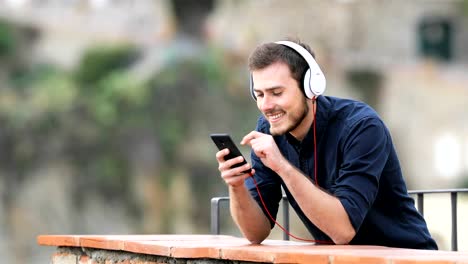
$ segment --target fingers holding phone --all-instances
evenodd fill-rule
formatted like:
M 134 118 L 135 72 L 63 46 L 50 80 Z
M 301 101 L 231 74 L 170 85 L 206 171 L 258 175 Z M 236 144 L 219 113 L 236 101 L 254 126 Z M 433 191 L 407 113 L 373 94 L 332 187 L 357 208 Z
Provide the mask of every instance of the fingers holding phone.
M 246 178 L 254 174 L 250 164 L 246 162 L 245 158 L 244 158 L 235 144 L 232 140 L 229 135 L 225 134 L 210 134 L 213 141 L 217 146 L 219 150 L 216 154 L 216 158 L 219 164 L 218 168 L 221 173 L 221 176 L 227 184 L 235 187 L 243 184 Z
M 251 168 L 250 164 L 246 163 L 243 157 L 239 156 L 231 159 L 225 160 L 225 156 L 229 154 L 229 149 L 223 149 L 216 154 L 217 159 L 219 164 L 218 170 L 220 171 L 222 177 L 226 184 L 230 185 L 234 187 L 239 186 L 244 184 L 245 179 L 249 177 L 251 172 Z M 240 164 L 244 164 L 243 165 L 235 167 Z

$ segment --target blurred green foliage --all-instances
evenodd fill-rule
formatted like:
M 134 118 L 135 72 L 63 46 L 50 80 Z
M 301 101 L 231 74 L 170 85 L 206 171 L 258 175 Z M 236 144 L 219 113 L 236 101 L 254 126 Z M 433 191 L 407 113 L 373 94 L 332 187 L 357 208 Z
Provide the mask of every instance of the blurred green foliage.
M 80 61 L 75 73 L 75 76 L 78 83 L 85 86 L 97 82 L 103 78 L 109 73 L 115 70 L 125 68 L 132 64 L 138 57 L 138 52 L 137 48 L 130 45 L 122 44 L 124 45 L 113 45 L 109 46 L 103 45 L 98 45 L 87 50 Z
M 468 0 L 461 0 L 459 3 L 460 9 L 458 10 L 462 10 L 461 11 L 465 17 L 468 17 Z
M 0 19 L 0 58 L 4 57 L 7 55 L 12 53 L 15 47 L 15 39 L 13 35 L 13 27 L 6 21 Z
M 244 66 L 225 59 L 226 55 L 216 48 L 205 48 L 196 56 L 180 57 L 174 56 L 148 79 L 142 79 L 133 73 L 132 68 L 140 58 L 141 52 L 138 47 L 125 44 L 100 44 L 87 49 L 74 69 L 68 71 L 46 63 L 38 64 L 27 61 L 20 67 L 5 67 L 0 69 L 6 78 L 0 92 L 0 120 L 3 124 L 0 136 L 1 155 L 0 164 L 2 174 L 8 175 L 7 185 L 13 188 L 44 164 L 58 159 L 67 161 L 76 176 L 72 194 L 78 209 L 86 193 L 93 192 L 114 200 L 134 211 L 136 202 L 129 186 L 132 181 L 132 164 L 138 141 L 146 142 L 142 136 L 150 137 L 148 141 L 160 156 L 152 162 L 159 164 L 158 171 L 148 172 L 158 177 L 159 183 L 164 189 L 171 188 L 174 177 L 184 175 L 195 193 L 193 213 L 195 223 L 205 227 L 209 216 L 209 198 L 225 190 L 225 186 L 217 177 L 216 162 L 214 156 L 216 151 L 207 134 L 215 132 L 231 132 L 236 139 L 242 133 L 253 129 L 257 115 L 255 106 L 246 95 L 247 74 L 241 70 Z M 0 50 L 9 56 L 17 56 L 20 51 L 13 49 L 15 41 L 9 29 L 0 23 Z M 170 217 L 161 216 L 167 220 L 166 228 L 171 229 Z M 212 148 L 203 147 L 206 141 Z M 174 230 L 158 230 L 162 232 L 170 232 Z

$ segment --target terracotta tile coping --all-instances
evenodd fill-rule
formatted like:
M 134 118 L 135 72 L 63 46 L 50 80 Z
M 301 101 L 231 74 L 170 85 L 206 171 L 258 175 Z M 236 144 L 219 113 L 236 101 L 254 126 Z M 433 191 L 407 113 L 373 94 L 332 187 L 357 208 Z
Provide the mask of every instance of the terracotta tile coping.
M 348 246 L 326 245 L 315 245 L 310 243 L 276 240 L 266 240 L 260 245 L 252 245 L 246 239 L 229 236 L 215 235 L 41 235 L 36 238 L 39 245 L 94 248 L 178 258 L 204 258 L 273 263 L 322 263 L 326 264 L 349 263 L 380 263 L 384 264 L 441 263 L 468 264 L 468 252 L 433 251 L 404 249 L 374 246 Z

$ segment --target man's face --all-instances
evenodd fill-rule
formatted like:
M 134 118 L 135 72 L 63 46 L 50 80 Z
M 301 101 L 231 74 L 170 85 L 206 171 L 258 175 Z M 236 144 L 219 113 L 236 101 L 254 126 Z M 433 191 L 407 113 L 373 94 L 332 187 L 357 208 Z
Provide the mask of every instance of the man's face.
M 254 85 L 254 89 L 257 99 L 257 105 L 270 124 L 270 133 L 273 135 L 281 135 L 290 132 L 294 135 L 294 130 L 296 130 L 307 115 L 309 108 L 307 104 L 306 99 L 299 87 L 297 81 L 293 78 L 287 65 L 281 62 L 277 62 L 263 69 L 253 71 L 252 76 Z

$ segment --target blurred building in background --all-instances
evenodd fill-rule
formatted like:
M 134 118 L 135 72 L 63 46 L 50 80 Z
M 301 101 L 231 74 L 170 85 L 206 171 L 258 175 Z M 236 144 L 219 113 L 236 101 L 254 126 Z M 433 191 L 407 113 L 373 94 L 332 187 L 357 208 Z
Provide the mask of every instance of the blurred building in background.
M 286 37 L 298 37 L 311 45 L 328 79 L 326 94 L 352 97 L 364 100 L 378 110 L 390 128 L 396 142 L 406 176 L 411 188 L 435 188 L 452 187 L 468 177 L 468 117 L 466 107 L 468 103 L 468 31 L 468 14 L 466 1 L 370 1 L 366 0 L 328 1 L 303 1 L 292 4 L 281 1 L 221 1 L 217 10 L 210 19 L 210 36 L 227 48 L 246 54 L 259 42 L 273 41 Z M 239 13 L 243 14 L 241 19 L 237 18 Z
M 31 0 L 1 0 L 0 5 L 0 15 L 13 21 L 36 28 L 41 32 L 41 38 L 35 46 L 35 57 L 39 60 L 50 60 L 65 66 L 71 66 L 76 63 L 83 49 L 93 43 L 110 41 L 131 42 L 146 47 L 154 46 L 170 38 L 175 29 L 172 19 L 171 8 L 168 1 L 139 0 L 141 1 L 127 0 L 112 1 L 106 0 L 70 0 L 66 1 L 54 0 L 37 1 Z

